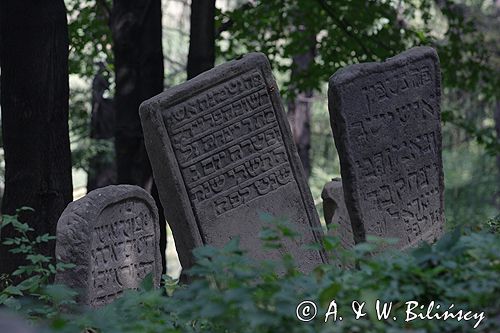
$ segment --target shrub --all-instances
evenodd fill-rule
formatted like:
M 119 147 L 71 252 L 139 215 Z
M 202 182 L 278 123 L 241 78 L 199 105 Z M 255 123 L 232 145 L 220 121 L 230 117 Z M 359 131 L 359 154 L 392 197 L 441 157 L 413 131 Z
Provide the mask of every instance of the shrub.
M 9 293 L 7 305 L 17 305 L 17 310 L 29 315 L 41 325 L 54 332 L 179 332 L 420 332 L 470 332 L 479 320 L 476 332 L 494 332 L 499 330 L 500 288 L 498 281 L 500 277 L 500 240 L 497 234 L 485 232 L 460 232 L 457 228 L 432 246 L 425 244 L 410 252 L 385 252 L 373 256 L 378 240 L 356 246 L 352 251 L 343 251 L 338 248 L 339 241 L 333 237 L 325 237 L 324 246 L 341 258 L 344 267 L 357 267 L 352 269 L 341 269 L 336 265 L 320 265 L 311 273 L 306 275 L 296 270 L 291 257 L 285 256 L 281 262 L 256 262 L 248 258 L 235 240 L 220 249 L 208 246 L 196 249 L 194 253 L 197 263 L 189 272 L 193 280 L 189 285 L 179 285 L 166 277 L 162 289 L 153 289 L 151 277 L 147 277 L 139 290 L 131 290 L 112 303 L 98 310 L 84 309 L 71 303 L 71 293 L 60 286 L 44 287 L 41 279 L 37 280 L 46 297 L 21 301 L 16 294 Z M 480 321 L 478 317 L 469 321 L 453 319 L 443 320 L 419 320 L 405 321 L 408 301 L 415 301 L 426 307 L 433 301 L 441 306 L 441 313 L 453 304 L 451 312 L 456 313 L 460 309 L 484 314 L 485 318 Z M 295 237 L 294 233 L 285 221 L 264 216 L 270 226 L 262 231 L 261 237 L 268 248 L 280 248 L 283 237 Z M 309 322 L 300 322 L 296 316 L 296 307 L 303 300 L 314 301 L 318 310 L 317 317 Z M 392 302 L 392 312 L 387 320 L 378 320 L 375 303 L 377 299 L 383 302 Z M 365 303 L 363 310 L 366 315 L 357 320 L 351 308 L 353 300 Z M 325 324 L 325 315 L 333 299 L 338 308 L 337 321 L 332 314 Z M 65 312 L 60 311 L 62 304 Z

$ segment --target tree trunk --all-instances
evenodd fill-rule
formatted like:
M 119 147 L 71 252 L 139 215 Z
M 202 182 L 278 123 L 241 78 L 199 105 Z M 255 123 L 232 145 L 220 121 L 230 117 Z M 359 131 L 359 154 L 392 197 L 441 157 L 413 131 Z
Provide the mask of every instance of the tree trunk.
M 166 224 L 161 203 L 153 188 L 152 171 L 145 147 L 138 110 L 141 102 L 163 92 L 163 77 L 164 73 L 162 45 L 161 0 L 146 0 L 142 1 L 122 0 L 115 0 L 111 17 L 111 28 L 113 37 L 115 64 L 115 78 L 116 86 L 114 102 L 115 112 L 115 142 L 118 183 L 138 185 L 152 192 L 158 207 L 160 218 L 161 241 L 160 246 L 163 262 L 163 268 L 165 273 Z
M 290 124 L 293 137 L 306 176 L 309 177 L 311 173 L 310 149 L 311 143 L 311 131 L 310 127 L 313 90 L 302 91 L 294 87 L 293 96 L 288 103 L 288 119 Z M 315 52 L 315 39 L 311 47 L 306 53 L 299 55 L 293 57 L 291 80 L 292 84 L 296 80 L 297 76 L 304 75 L 307 71 L 309 67 L 314 60 Z
M 115 0 L 111 20 L 111 27 L 113 35 L 115 63 L 116 87 L 115 95 L 116 125 L 115 139 L 116 141 L 117 175 L 119 183 L 134 184 L 150 189 L 151 185 L 151 169 L 143 141 L 143 136 L 138 112 L 139 106 L 143 101 L 163 91 L 163 58 L 161 38 L 162 34 L 161 17 L 161 0 L 138 1 L 122 0 Z
M 113 106 L 113 101 L 103 97 L 104 93 L 109 87 L 109 83 L 107 79 L 104 75 L 104 67 L 102 64 L 99 71 L 95 76 L 92 85 L 92 106 L 91 123 L 90 138 L 96 140 L 110 142 L 114 139 L 115 123 L 115 118 Z M 87 192 L 116 183 L 116 170 L 115 161 L 108 154 L 99 152 L 89 160 L 89 165 L 87 187 Z
M 500 145 L 500 99 L 496 99 L 496 106 L 494 116 L 495 122 L 495 126 L 497 138 L 497 141 Z M 497 185 L 496 206 L 500 209 L 500 152 L 497 152 L 496 160 L 497 164 L 497 172 L 498 172 L 497 176 L 498 180 Z
M 72 198 L 71 162 L 68 121 L 68 35 L 65 6 L 63 0 L 44 0 L 36 1 L 17 0 L 0 2 L 1 23 L 0 32 L 2 41 L 1 58 L 1 102 L 2 124 L 5 158 L 5 192 L 2 204 L 2 213 L 11 215 L 16 213 L 16 209 L 26 206 L 33 208 L 36 212 L 24 212 L 20 218 L 35 229 L 35 236 L 47 233 L 55 235 L 58 218 Z M 0 272 L 9 274 L 22 263 L 19 256 L 8 253 L 7 246 L 0 246 Z M 55 242 L 51 242 L 40 249 L 41 253 L 54 257 Z M 2 239 L 12 236 L 12 229 L 6 228 L 1 235 Z
M 215 0 L 193 0 L 191 5 L 190 28 L 190 41 L 187 68 L 188 80 L 203 72 L 208 70 L 214 67 L 215 57 Z

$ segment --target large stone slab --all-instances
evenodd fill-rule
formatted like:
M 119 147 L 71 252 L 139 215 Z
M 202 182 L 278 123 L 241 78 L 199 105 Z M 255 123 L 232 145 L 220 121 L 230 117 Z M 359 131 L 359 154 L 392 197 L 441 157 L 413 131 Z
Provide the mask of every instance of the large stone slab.
M 95 307 L 109 303 L 127 289 L 137 288 L 145 276 L 152 272 L 154 285 L 159 286 L 162 271 L 159 247 L 159 233 L 158 212 L 153 198 L 140 187 L 129 185 L 117 185 L 94 190 L 81 199 L 69 204 L 61 216 L 57 226 L 56 255 L 58 261 L 77 265 L 73 268 L 56 274 L 56 283 L 63 284 L 80 291 L 79 302 Z
M 444 190 L 441 149 L 440 104 L 440 72 L 438 56 L 432 48 L 419 46 L 381 63 L 368 63 L 352 65 L 336 72 L 329 80 L 329 106 L 332 129 L 340 159 L 343 188 L 356 243 L 364 241 L 367 234 L 400 239 L 397 248 L 406 248 L 423 240 L 433 242 L 442 232 L 444 221 L 443 194 Z
M 140 110 L 146 145 L 167 218 L 172 228 L 182 267 L 187 268 L 193 264 L 191 249 L 206 244 L 221 247 L 235 237 L 239 237 L 241 246 L 255 259 L 278 259 L 283 253 L 289 253 L 295 258 L 301 271 L 309 271 L 325 260 L 323 251 L 303 249 L 306 244 L 320 241 L 321 228 L 311 195 L 294 145 L 277 86 L 274 80 L 268 60 L 263 54 L 253 53 L 210 70 L 143 103 Z M 258 237 L 262 225 L 259 212 L 266 212 L 276 216 L 285 217 L 295 226 L 301 237 L 294 241 L 286 240 L 282 250 L 270 252 L 263 249 Z
M 345 204 L 343 188 L 342 187 L 342 182 L 340 178 L 336 178 L 324 185 L 324 187 L 321 195 L 323 202 L 323 208 L 325 221 L 328 227 L 334 226 L 331 229 L 333 235 L 338 237 L 343 248 L 347 249 L 351 248 L 355 245 L 353 233 L 351 224 L 347 208 Z

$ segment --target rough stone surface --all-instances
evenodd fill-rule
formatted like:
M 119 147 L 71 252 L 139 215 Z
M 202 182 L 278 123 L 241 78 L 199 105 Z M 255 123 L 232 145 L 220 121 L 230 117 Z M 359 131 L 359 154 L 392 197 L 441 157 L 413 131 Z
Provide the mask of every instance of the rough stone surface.
M 33 327 L 29 325 L 29 323 L 20 317 L 16 314 L 4 311 L 0 311 L 0 332 L 5 333 L 35 333 L 40 331 Z
M 342 246 L 346 249 L 351 248 L 355 245 L 353 233 L 349 215 L 345 204 L 343 188 L 342 187 L 342 182 L 340 178 L 335 178 L 324 186 L 321 196 L 323 200 L 323 206 L 325 221 L 328 226 L 334 226 L 331 233 L 339 238 Z
M 151 196 L 140 187 L 129 185 L 117 185 L 94 190 L 83 198 L 69 204 L 59 219 L 57 227 L 56 258 L 61 262 L 76 264 L 74 268 L 56 274 L 56 283 L 63 284 L 80 291 L 79 302 L 95 307 L 109 303 L 126 289 L 137 288 L 145 276 L 152 272 L 154 285 L 159 286 L 162 271 L 159 247 L 159 229 L 157 208 Z
M 343 188 L 356 243 L 364 241 L 367 235 L 398 238 L 397 248 L 406 248 L 423 240 L 433 242 L 442 232 L 444 221 L 443 194 L 444 190 L 441 151 L 440 102 L 440 73 L 438 56 L 432 48 L 419 46 L 381 63 L 356 64 L 340 70 L 329 79 L 329 106 L 332 129 L 340 159 Z
M 206 244 L 221 247 L 235 237 L 239 237 L 241 246 L 255 259 L 278 259 L 284 253 L 291 254 L 302 271 L 309 271 L 326 260 L 323 252 L 303 248 L 308 244 L 319 241 L 321 228 L 311 195 L 290 132 L 279 94 L 268 60 L 263 54 L 253 53 L 210 70 L 143 103 L 140 110 L 146 145 L 167 218 L 172 228 L 180 260 L 184 269 L 193 265 L 191 249 Z M 259 216 L 259 212 L 266 212 L 274 216 L 285 217 L 295 226 L 301 237 L 294 240 L 285 240 L 283 249 L 269 252 L 263 248 L 258 236 L 263 224 Z

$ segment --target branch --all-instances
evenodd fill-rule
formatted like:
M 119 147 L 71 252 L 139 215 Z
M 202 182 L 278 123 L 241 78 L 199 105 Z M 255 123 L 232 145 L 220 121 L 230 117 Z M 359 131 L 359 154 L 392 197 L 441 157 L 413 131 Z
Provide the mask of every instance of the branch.
M 185 69 L 186 67 L 186 65 L 182 63 L 180 63 L 180 62 L 173 59 L 167 55 L 164 55 L 165 60 L 175 65 L 177 65 L 177 66 Z
M 348 25 L 343 21 L 337 17 L 331 7 L 327 4 L 325 0 L 316 0 L 326 12 L 345 34 L 357 43 L 366 54 L 373 57 L 374 53 L 369 49 L 367 47 L 357 35 L 348 30 Z M 391 50 L 382 43 L 379 44 L 387 50 Z
M 230 18 L 226 21 L 222 23 L 220 27 L 216 30 L 216 38 L 218 35 L 219 37 L 222 32 L 230 30 L 233 25 L 234 25 L 234 21 Z M 231 11 L 233 12 L 238 11 L 245 11 L 254 7 L 251 2 L 247 2 L 238 8 L 237 8 Z

